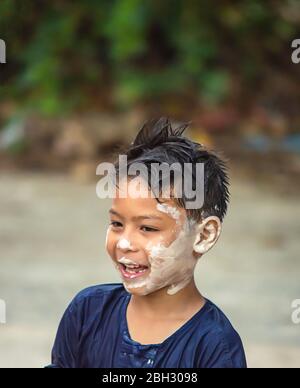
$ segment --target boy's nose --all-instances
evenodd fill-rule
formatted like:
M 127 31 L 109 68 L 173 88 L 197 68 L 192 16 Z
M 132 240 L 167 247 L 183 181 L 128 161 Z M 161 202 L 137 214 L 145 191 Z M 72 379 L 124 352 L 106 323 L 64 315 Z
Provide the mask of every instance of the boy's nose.
M 128 251 L 128 250 L 132 251 L 136 250 L 135 248 L 129 239 L 125 237 L 123 237 L 118 241 L 117 246 L 117 248 L 121 249 L 123 251 Z

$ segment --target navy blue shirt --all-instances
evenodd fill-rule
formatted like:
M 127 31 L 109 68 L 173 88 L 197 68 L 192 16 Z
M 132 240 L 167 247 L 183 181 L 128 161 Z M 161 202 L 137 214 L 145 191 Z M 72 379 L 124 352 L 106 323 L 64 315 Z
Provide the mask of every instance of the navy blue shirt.
M 246 368 L 246 361 L 242 343 L 239 336 L 221 310 L 207 299 L 205 305 L 197 313 L 175 332 L 160 344 L 143 345 L 131 339 L 128 329 L 126 315 L 127 308 L 131 295 L 125 289 L 122 284 L 104 284 L 85 289 L 78 294 L 69 305 L 60 323 L 52 352 L 52 367 L 79 368 L 189 368 Z

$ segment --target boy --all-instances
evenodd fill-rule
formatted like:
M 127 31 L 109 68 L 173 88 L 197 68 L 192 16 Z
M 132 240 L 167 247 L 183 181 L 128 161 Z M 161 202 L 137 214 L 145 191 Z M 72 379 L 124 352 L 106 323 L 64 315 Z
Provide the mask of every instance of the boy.
M 194 282 L 194 269 L 200 257 L 213 247 L 219 237 L 229 198 L 228 181 L 225 164 L 217 155 L 198 144 L 182 136 L 186 126 L 174 129 L 167 118 L 145 124 L 127 151 L 126 175 L 121 178 L 121 165 L 116 161 L 115 168 L 118 181 L 110 212 L 110 222 L 106 238 L 106 249 L 122 279 L 122 284 L 107 284 L 91 287 L 79 293 L 70 304 L 61 320 L 52 353 L 52 367 L 94 367 L 209 368 L 246 368 L 246 362 L 243 347 L 239 336 L 219 308 L 201 295 Z M 169 194 L 162 189 L 163 179 L 158 179 L 158 192 L 153 179 L 149 185 L 149 177 L 156 176 L 149 170 L 158 163 L 182 167 L 188 164 L 192 166 L 190 173 L 181 173 L 181 181 L 174 177 L 168 182 Z M 192 182 L 192 189 L 198 186 L 199 175 L 194 167 L 198 164 L 204 165 L 203 183 L 204 200 L 200 209 L 188 206 L 188 192 L 181 190 L 189 178 Z M 138 196 L 131 185 L 134 181 L 128 172 L 137 162 L 145 168 L 146 173 L 141 175 L 139 187 L 145 195 Z

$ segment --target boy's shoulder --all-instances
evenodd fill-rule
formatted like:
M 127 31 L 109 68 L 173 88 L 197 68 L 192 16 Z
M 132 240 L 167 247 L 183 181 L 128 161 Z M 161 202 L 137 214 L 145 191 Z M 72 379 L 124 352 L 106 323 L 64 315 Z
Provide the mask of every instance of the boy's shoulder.
M 220 338 L 222 337 L 228 341 L 235 340 L 240 337 L 236 331 L 227 317 L 219 307 L 212 302 L 206 298 L 205 314 L 204 318 L 207 331 L 209 333 Z M 202 324 L 203 326 L 203 321 Z
M 242 342 L 240 337 L 225 314 L 223 313 L 221 309 L 208 299 L 206 299 L 205 311 L 200 320 L 198 321 L 201 340 L 199 342 L 200 348 L 210 349 L 211 354 L 222 354 L 227 357 L 228 365 L 235 365 L 240 364 L 243 368 L 246 364 L 245 356 Z
M 91 286 L 84 289 L 79 292 L 72 300 L 71 305 L 72 306 L 84 303 L 89 301 L 94 300 L 98 301 L 99 299 L 103 300 L 108 298 L 108 300 L 123 296 L 127 294 L 127 292 L 124 287 L 122 283 L 106 283 L 108 284 L 103 284 Z

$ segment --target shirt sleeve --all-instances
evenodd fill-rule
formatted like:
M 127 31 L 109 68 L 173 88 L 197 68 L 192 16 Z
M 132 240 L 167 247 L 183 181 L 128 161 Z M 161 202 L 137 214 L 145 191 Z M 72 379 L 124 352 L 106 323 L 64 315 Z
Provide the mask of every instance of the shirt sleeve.
M 52 351 L 51 364 L 47 367 L 54 368 L 76 368 L 77 360 L 79 339 L 80 329 L 80 320 L 78 314 L 78 309 L 74 300 L 68 307 L 65 312 L 60 322 Z
M 242 369 L 247 368 L 247 364 L 242 342 L 239 336 L 235 331 L 226 336 L 221 332 L 216 332 L 211 334 L 209 339 L 206 344 L 202 349 L 202 355 L 200 355 L 200 361 L 198 367 L 203 368 L 207 368 L 214 369 L 221 368 Z

